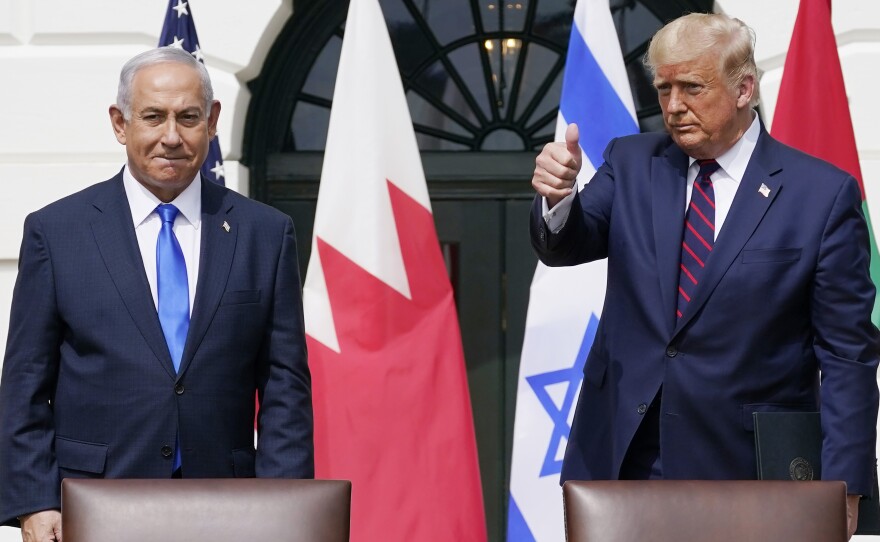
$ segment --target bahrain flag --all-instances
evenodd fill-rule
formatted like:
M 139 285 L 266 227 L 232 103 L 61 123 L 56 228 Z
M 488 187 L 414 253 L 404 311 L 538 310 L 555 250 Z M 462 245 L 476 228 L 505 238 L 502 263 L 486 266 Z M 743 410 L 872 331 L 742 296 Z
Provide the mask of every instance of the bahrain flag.
M 334 94 L 315 219 L 312 251 L 304 287 L 304 302 L 315 415 L 316 476 L 351 480 L 353 484 L 351 538 L 353 542 L 486 541 L 486 531 L 474 432 L 463 354 L 453 294 L 435 230 L 428 192 L 413 128 L 385 22 L 377 0 L 351 0 Z

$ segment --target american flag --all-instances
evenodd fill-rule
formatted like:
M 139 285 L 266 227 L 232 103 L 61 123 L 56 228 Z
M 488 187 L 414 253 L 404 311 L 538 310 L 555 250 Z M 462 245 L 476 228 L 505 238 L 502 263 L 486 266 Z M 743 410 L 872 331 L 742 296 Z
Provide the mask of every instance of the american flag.
M 180 0 L 169 0 L 164 22 L 158 46 L 172 46 L 183 49 L 190 53 L 199 61 L 204 63 L 204 56 L 200 48 L 191 10 L 191 2 Z M 222 185 L 225 185 L 225 176 L 221 150 L 216 136 L 210 143 L 208 154 L 204 163 L 201 168 L 201 174 L 204 178 Z

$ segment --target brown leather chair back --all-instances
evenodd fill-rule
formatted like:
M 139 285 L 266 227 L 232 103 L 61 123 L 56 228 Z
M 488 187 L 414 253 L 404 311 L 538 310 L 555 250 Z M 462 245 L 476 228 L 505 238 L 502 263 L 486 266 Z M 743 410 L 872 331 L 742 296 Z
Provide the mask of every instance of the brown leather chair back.
M 238 542 L 256 540 L 269 540 L 277 542 L 345 542 L 349 541 L 351 485 L 350 481 L 269 479 L 95 480 L 67 478 L 62 482 L 62 534 L 65 542 L 190 542 L 204 540 L 215 542 Z
M 821 481 L 802 482 L 782 481 L 567 481 L 563 488 L 567 542 L 709 542 L 846 542 L 846 517 L 845 486 L 843 482 Z

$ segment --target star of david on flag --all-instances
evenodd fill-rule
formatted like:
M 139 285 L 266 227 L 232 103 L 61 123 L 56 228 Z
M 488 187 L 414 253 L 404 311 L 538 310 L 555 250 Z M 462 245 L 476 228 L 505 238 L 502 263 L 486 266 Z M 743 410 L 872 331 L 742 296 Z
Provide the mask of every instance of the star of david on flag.
M 525 377 L 532 391 L 551 420 L 553 425 L 552 433 L 540 472 L 540 476 L 560 475 L 562 467 L 561 455 L 564 451 L 571 428 L 570 420 L 573 415 L 575 403 L 583 378 L 583 373 L 586 359 L 595 337 L 599 321 L 596 315 L 592 314 L 583 337 L 580 347 L 571 367 L 537 374 Z
M 190 53 L 200 62 L 204 63 L 204 56 L 200 47 L 192 15 L 191 1 L 175 0 L 169 0 L 164 22 L 158 46 L 171 46 L 183 49 Z M 222 156 L 217 136 L 210 143 L 207 157 L 200 170 L 202 177 L 221 185 L 225 185 L 225 175 Z

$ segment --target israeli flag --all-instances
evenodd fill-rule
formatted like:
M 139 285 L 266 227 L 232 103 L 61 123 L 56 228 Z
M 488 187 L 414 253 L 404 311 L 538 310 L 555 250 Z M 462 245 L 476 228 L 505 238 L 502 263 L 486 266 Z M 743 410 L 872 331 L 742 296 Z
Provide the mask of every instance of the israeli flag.
M 551 269 L 539 263 L 532 283 L 518 383 L 510 489 L 507 541 L 512 542 L 538 541 L 557 542 L 565 539 L 562 497 L 559 476 L 576 403 L 582 381 L 584 364 L 595 334 L 603 302 L 607 273 L 606 263 L 602 261 L 573 267 Z M 618 39 L 609 8 L 609 0 L 577 0 L 565 70 L 555 139 L 562 142 L 568 123 L 578 124 L 584 159 L 578 182 L 579 190 L 588 182 L 602 162 L 602 152 L 612 138 L 639 132 L 635 111 Z

